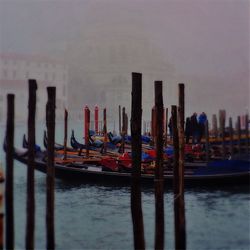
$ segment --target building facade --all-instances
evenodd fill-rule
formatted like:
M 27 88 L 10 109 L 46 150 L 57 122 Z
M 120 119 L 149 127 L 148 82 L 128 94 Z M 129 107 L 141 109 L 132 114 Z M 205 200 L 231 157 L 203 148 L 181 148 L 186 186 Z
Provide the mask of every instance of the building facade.
M 18 122 L 27 120 L 28 93 L 28 79 L 36 79 L 38 87 L 37 92 L 37 101 L 36 116 L 37 120 L 45 121 L 45 108 L 47 101 L 47 91 L 46 87 L 51 86 L 56 86 L 56 119 L 63 119 L 64 108 L 67 108 L 68 94 L 68 67 L 62 62 L 45 57 L 15 54 L 0 54 L 0 122 L 5 122 L 7 109 L 6 105 L 7 101 L 7 94 L 11 93 L 15 94 L 15 120 Z

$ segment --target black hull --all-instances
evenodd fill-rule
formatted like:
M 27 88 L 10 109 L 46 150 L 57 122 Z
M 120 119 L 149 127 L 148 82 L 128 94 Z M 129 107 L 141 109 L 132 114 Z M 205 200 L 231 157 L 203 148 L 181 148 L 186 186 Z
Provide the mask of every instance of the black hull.
M 55 164 L 55 177 L 57 178 L 66 180 L 70 182 L 95 183 L 106 184 L 118 184 L 116 185 L 124 184 L 129 185 L 131 182 L 131 174 L 129 173 L 112 172 L 106 171 L 92 171 L 82 168 Z M 235 173 L 229 174 L 205 175 L 196 175 L 188 174 L 184 175 L 185 182 L 185 186 L 211 186 L 215 187 L 217 186 L 234 185 L 238 184 L 243 185 L 250 185 L 250 175 L 249 171 L 246 172 Z M 141 184 L 154 185 L 154 175 L 146 174 L 148 175 L 142 174 L 141 177 Z M 41 172 L 46 173 L 46 164 L 41 158 L 37 158 L 35 168 Z M 172 174 L 164 175 L 164 182 L 165 186 L 173 186 L 173 178 Z M 27 157 L 17 156 L 15 158 L 22 163 L 27 164 Z M 89 166 L 85 164 L 86 168 Z

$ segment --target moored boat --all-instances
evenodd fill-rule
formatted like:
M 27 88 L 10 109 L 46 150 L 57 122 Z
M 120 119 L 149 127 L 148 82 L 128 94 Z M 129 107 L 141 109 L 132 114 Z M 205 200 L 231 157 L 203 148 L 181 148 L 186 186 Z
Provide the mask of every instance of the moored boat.
M 250 170 L 250 165 L 248 160 L 222 160 L 218 161 L 212 161 L 208 163 L 202 162 L 185 163 L 185 171 L 184 173 L 185 185 L 207 185 L 212 186 L 229 184 L 230 185 L 237 183 L 240 184 L 249 184 Z M 73 161 L 61 162 L 55 161 L 55 177 L 65 179 L 72 181 L 79 180 L 83 182 L 94 182 L 98 183 L 109 182 L 120 184 L 121 183 L 130 183 L 131 177 L 131 173 L 123 171 L 104 164 L 100 161 L 93 162 L 87 161 L 83 161 L 80 159 Z M 46 174 L 46 152 L 40 151 L 36 153 L 35 160 L 35 169 Z M 27 165 L 27 149 L 23 148 L 19 149 L 15 148 L 14 153 L 15 159 Z M 154 176 L 153 172 L 147 173 L 142 170 L 141 179 L 141 183 L 154 184 Z M 172 183 L 173 179 L 173 169 L 170 167 L 164 169 L 165 184 L 168 185 Z M 110 164 L 115 163 L 108 160 L 107 158 L 106 164 Z

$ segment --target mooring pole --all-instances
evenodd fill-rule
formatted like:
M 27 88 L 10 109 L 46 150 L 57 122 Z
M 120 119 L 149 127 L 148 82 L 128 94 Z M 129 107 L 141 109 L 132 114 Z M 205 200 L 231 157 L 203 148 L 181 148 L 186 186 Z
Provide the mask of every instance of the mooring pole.
M 68 127 L 68 113 L 67 109 L 65 109 L 64 116 L 64 160 L 68 159 L 67 158 L 67 143 Z
M 229 119 L 229 132 L 230 142 L 229 147 L 230 155 L 233 156 L 234 152 L 234 148 L 233 146 L 234 142 L 233 133 L 234 135 L 233 128 L 233 124 L 231 116 Z
M 14 249 L 14 217 L 13 184 L 13 164 L 14 146 L 13 148 L 14 140 L 14 102 L 15 96 L 12 94 L 8 94 L 7 97 L 7 113 L 6 136 L 6 170 L 5 193 L 5 219 L 6 217 L 5 224 L 5 241 L 6 249 L 10 250 Z
M 125 111 L 125 107 L 123 107 L 122 110 L 122 141 L 121 150 L 123 154 L 125 150 L 125 133 L 126 127 L 125 129 L 126 125 L 126 119 L 125 115 L 126 115 Z
M 35 201 L 34 178 L 34 173 L 35 165 L 34 161 L 35 155 L 35 124 L 36 102 L 36 97 L 37 85 L 36 80 L 29 80 L 29 90 L 28 113 L 28 157 L 27 180 L 27 205 L 26 210 L 27 214 L 26 229 L 26 249 L 34 249 L 34 242 L 35 222 Z
M 209 156 L 209 125 L 208 120 L 206 120 L 205 125 L 205 146 L 206 158 L 206 162 L 208 162 L 210 157 Z
M 172 121 L 171 126 L 172 124 L 173 140 L 174 156 L 173 169 L 173 173 L 174 177 L 173 181 L 174 197 L 174 214 L 175 234 L 175 249 L 179 249 L 177 248 L 181 246 L 184 244 L 180 244 L 181 240 L 181 230 L 179 212 L 180 214 L 179 202 L 180 204 L 180 198 L 179 181 L 180 183 L 179 176 L 179 139 L 177 123 L 177 106 L 173 105 L 172 107 L 171 105 L 171 113 Z
M 138 73 L 132 73 L 132 100 L 131 119 L 132 153 L 132 169 L 131 192 L 131 209 L 133 225 L 134 245 L 134 249 L 145 249 L 144 233 L 143 216 L 142 210 L 141 191 L 141 153 L 142 149 L 141 140 L 141 132 L 142 110 L 142 74 Z
M 84 111 L 85 128 L 84 131 L 85 142 L 86 148 L 86 156 L 88 159 L 89 155 L 89 135 L 90 119 L 90 111 L 87 105 L 86 104 Z
M 104 150 L 103 151 L 105 155 L 107 152 L 107 127 L 106 112 L 106 108 L 104 108 L 103 113 L 103 117 L 104 125 L 103 129 L 104 135 L 104 148 L 103 148 Z
M 238 154 L 241 154 L 241 125 L 240 116 L 238 116 L 237 119 L 237 130 L 238 144 Z
M 99 114 L 99 109 L 97 105 L 95 107 L 95 133 L 98 134 L 98 128 Z
M 47 186 L 47 196 L 46 217 L 47 249 L 55 249 L 55 242 L 54 219 L 54 177 L 55 173 L 54 166 L 54 154 L 55 132 L 55 108 L 56 92 L 56 88 L 54 87 L 47 87 L 48 96 L 48 100 L 46 108 L 46 120 L 47 126 L 48 142 L 47 159 L 48 157 L 47 164 L 47 180 L 46 178 Z
M 155 122 L 156 120 L 155 134 L 156 142 L 155 140 L 156 149 L 156 153 L 155 176 L 155 180 L 154 178 L 155 184 L 155 249 L 164 249 L 164 189 L 163 166 L 163 106 L 162 85 L 162 81 L 155 81 Z
M 165 118 L 165 146 L 167 146 L 168 140 L 168 108 L 166 108 L 166 109 L 165 113 L 166 111 Z
M 184 117 L 185 109 L 184 105 L 185 101 L 184 88 L 184 84 L 180 82 L 179 87 L 179 98 L 178 119 L 178 127 L 179 149 L 179 193 L 178 201 L 179 211 L 179 216 L 178 214 L 179 220 L 179 241 L 177 244 L 176 249 L 186 249 L 186 238 L 185 211 L 184 190 L 184 164 L 185 154 L 184 149 L 185 145 L 184 130 Z
M 154 147 L 155 145 L 155 138 L 156 130 L 155 132 L 156 128 L 156 124 L 155 113 L 155 106 L 154 106 L 151 111 L 151 131 L 152 143 Z
M 249 118 L 247 113 L 245 116 L 245 129 L 246 143 L 245 142 L 246 148 L 246 152 L 248 155 L 249 151 Z
M 225 141 L 225 124 L 226 114 L 225 110 L 220 110 L 219 113 L 219 117 L 220 127 L 222 142 L 222 157 L 224 160 L 226 156 Z
M 120 104 L 118 109 L 119 115 L 119 133 L 121 136 L 121 108 Z

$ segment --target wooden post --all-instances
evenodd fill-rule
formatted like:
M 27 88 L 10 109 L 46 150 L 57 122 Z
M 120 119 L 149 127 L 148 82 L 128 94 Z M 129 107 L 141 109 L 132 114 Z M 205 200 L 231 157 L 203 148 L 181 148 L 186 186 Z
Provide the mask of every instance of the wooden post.
M 216 139 L 218 136 L 218 132 L 217 119 L 216 114 L 213 114 L 212 119 L 212 130 L 215 137 Z
M 184 105 L 185 101 L 184 88 L 184 84 L 180 82 L 179 87 L 179 98 L 178 119 L 178 128 L 179 150 L 179 169 L 178 173 L 179 183 L 178 191 L 179 197 L 177 198 L 178 200 L 178 207 L 179 205 L 178 213 L 179 211 L 178 218 L 179 225 L 178 228 L 179 239 L 176 246 L 176 249 L 186 249 L 186 240 L 185 211 L 184 190 L 184 158 L 185 154 L 184 149 L 185 144 L 184 133 L 184 117 L 185 109 Z
M 34 242 L 35 222 L 35 200 L 34 179 L 34 175 L 35 165 L 34 161 L 35 155 L 35 124 L 36 102 L 36 95 L 37 85 L 36 80 L 29 80 L 29 90 L 28 113 L 28 157 L 27 180 L 27 204 L 26 211 L 27 209 L 26 234 L 26 249 L 34 249 Z
M 64 117 L 64 160 L 68 159 L 67 158 L 67 143 L 68 127 L 68 112 L 65 108 Z
M 168 138 L 168 108 L 166 108 L 165 121 L 165 145 L 167 148 Z
M 232 157 L 234 153 L 234 149 L 233 145 L 234 143 L 233 134 L 234 134 L 233 129 L 233 124 L 231 116 L 229 119 L 229 134 L 230 140 L 229 144 L 230 142 L 229 147 L 230 154 Z
M 125 130 L 126 128 L 125 129 L 126 124 L 125 126 L 126 122 L 125 111 L 125 107 L 123 107 L 122 110 L 122 141 L 121 150 L 123 154 L 125 150 Z
M 54 166 L 54 154 L 55 132 L 55 108 L 56 92 L 56 88 L 54 87 L 47 87 L 48 96 L 48 100 L 46 108 L 46 120 L 47 126 L 48 142 L 47 159 L 48 157 L 47 164 L 47 180 L 46 178 L 47 186 L 47 192 L 46 221 L 46 225 L 47 231 L 46 229 L 47 236 L 46 234 L 47 242 L 47 249 L 55 249 L 55 243 L 54 220 L 54 177 L 55 173 Z
M 220 110 L 219 113 L 220 128 L 222 141 L 222 157 L 224 160 L 226 156 L 225 141 L 225 124 L 226 114 L 225 110 Z
M 174 158 L 173 169 L 173 173 L 174 177 L 173 179 L 174 199 L 174 214 L 175 234 L 175 247 L 176 249 L 180 249 L 182 248 L 178 248 L 183 245 L 181 242 L 182 237 L 181 231 L 181 227 L 180 223 L 181 223 L 179 215 L 180 211 L 179 202 L 180 204 L 180 197 L 179 182 L 180 184 L 179 175 L 179 138 L 177 124 L 177 107 L 175 106 L 171 106 L 172 127 L 173 137 Z
M 208 120 L 206 120 L 205 125 L 205 146 L 206 158 L 206 162 L 208 162 L 210 157 L 209 156 L 209 125 Z
M 180 132 L 183 132 L 183 137 L 184 138 L 184 129 L 185 113 L 185 95 L 184 91 L 185 89 L 185 85 L 183 83 L 179 83 L 178 88 L 179 86 L 179 109 L 178 107 L 179 111 L 178 113 L 179 117 L 179 126 L 181 126 L 181 130 L 183 130 L 183 131 Z M 183 143 L 184 141 L 184 139 L 183 139 Z M 180 137 L 179 139 L 181 139 Z M 184 143 L 182 144 L 184 145 Z M 181 144 L 180 146 L 182 146 Z
M 151 134 L 153 146 L 155 145 L 155 138 L 156 130 L 155 132 L 156 128 L 156 124 L 155 113 L 155 106 L 154 106 L 151 111 Z
M 125 135 L 129 134 L 128 133 L 128 116 L 126 112 L 125 114 Z
M 245 116 L 245 129 L 246 143 L 245 142 L 246 148 L 246 154 L 250 153 L 249 152 L 249 118 L 247 113 Z
M 241 127 L 240 116 L 238 116 L 237 119 L 237 130 L 238 144 L 238 154 L 241 154 Z
M 134 245 L 134 249 L 145 249 L 144 232 L 143 217 L 141 199 L 141 152 L 142 148 L 141 141 L 141 131 L 142 109 L 142 75 L 139 73 L 132 73 L 132 100 L 131 119 L 132 151 L 132 166 L 133 172 L 132 170 L 131 191 L 131 208 L 133 225 Z
M 144 119 L 143 124 L 143 135 L 146 135 L 146 121 Z
M 104 108 L 103 113 L 103 117 L 104 125 L 103 129 L 104 135 L 104 144 L 103 144 L 104 146 L 103 151 L 105 155 L 107 151 L 107 127 L 106 112 L 106 108 Z
M 118 109 L 119 113 L 119 133 L 121 136 L 121 107 L 119 104 L 119 111 Z
M 155 117 L 156 125 L 155 134 L 156 142 L 155 140 L 156 146 L 156 154 L 155 175 L 155 231 L 155 249 L 164 249 L 164 189 L 163 166 L 163 108 L 162 85 L 162 81 L 155 81 Z
M 0 212 L 1 210 L 0 215 L 0 249 L 2 250 L 4 245 L 4 221 L 3 204 L 3 200 L 4 196 L 3 194 L 3 190 L 1 190 L 0 195 Z M 0 170 L 2 173 L 2 179 L 1 177 L 0 182 L 1 182 L 5 181 L 3 179 L 3 171 L 1 163 L 0 164 Z
M 87 105 L 86 105 L 84 110 L 85 118 L 85 128 L 84 133 L 86 149 L 86 156 L 88 159 L 89 155 L 89 135 L 90 119 L 90 111 Z
M 86 156 L 88 159 L 89 155 L 90 140 L 90 110 L 88 107 L 87 114 L 87 132 L 88 130 L 87 137 L 86 152 Z
M 95 113 L 94 114 L 95 118 L 94 116 L 95 120 L 94 122 L 95 126 L 95 133 L 98 134 L 98 128 L 99 114 L 99 109 L 97 105 L 95 107 Z
M 6 217 L 5 224 L 5 241 L 6 249 L 14 249 L 14 217 L 13 184 L 13 164 L 14 146 L 13 148 L 14 140 L 14 102 L 15 96 L 12 94 L 8 94 L 7 97 L 7 113 L 6 136 L 6 172 L 5 195 L 5 219 Z

